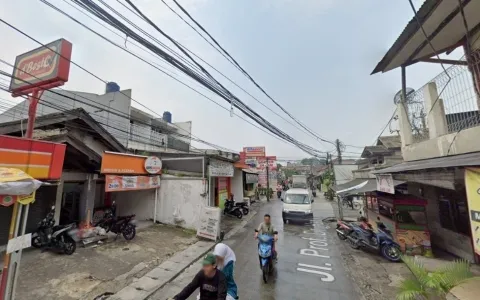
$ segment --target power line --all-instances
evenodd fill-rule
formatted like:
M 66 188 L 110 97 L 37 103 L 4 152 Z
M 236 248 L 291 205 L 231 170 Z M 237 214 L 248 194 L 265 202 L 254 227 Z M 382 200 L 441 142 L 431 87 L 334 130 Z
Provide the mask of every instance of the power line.
M 249 108 L 244 103 L 241 107 L 236 105 L 241 111 L 271 132 L 279 136 L 289 142 L 295 145 L 301 149 L 311 154 L 319 151 L 304 144 L 300 143 L 277 128 Z M 136 40 L 154 52 L 167 59 L 171 62 L 172 58 L 148 42 L 134 33 L 135 32 L 128 31 L 124 25 L 117 25 L 116 28 L 124 32 L 128 32 L 129 37 L 130 36 L 134 35 Z M 146 62 L 146 61 L 125 49 L 108 39 L 94 31 L 90 28 L 61 10 L 54 7 L 47 1 L 40 0 L 73 20 L 87 29 L 123 50 Z M 226 95 L 221 93 L 215 88 L 213 88 L 195 76 L 186 72 L 187 74 L 206 86 L 213 91 L 228 101 L 231 102 Z M 235 97 L 237 103 L 240 101 Z M 113 23 L 110 19 L 109 24 Z M 183 64 L 181 68 L 185 67 Z M 91 4 L 90 2 L 85 4 Z M 176 64 L 179 61 L 175 61 Z M 186 71 L 183 68 L 182 71 Z
M 240 65 L 216 40 L 203 26 L 192 17 L 188 11 L 175 0 L 172 1 L 179 7 L 182 12 L 190 18 L 204 33 L 208 35 L 211 40 L 220 48 L 223 53 L 232 60 L 227 60 L 231 63 L 241 71 L 250 81 L 280 109 L 291 118 L 299 125 L 319 140 L 324 142 L 329 143 L 335 146 L 335 143 L 327 140 L 321 137 L 316 133 L 301 122 L 291 114 L 276 101 L 252 78 L 248 72 L 243 69 Z M 131 5 L 133 5 L 130 0 L 125 0 Z M 195 30 L 199 35 L 203 37 L 199 32 Z M 184 22 L 188 24 L 183 18 L 181 18 Z M 218 52 L 218 49 L 214 47 Z

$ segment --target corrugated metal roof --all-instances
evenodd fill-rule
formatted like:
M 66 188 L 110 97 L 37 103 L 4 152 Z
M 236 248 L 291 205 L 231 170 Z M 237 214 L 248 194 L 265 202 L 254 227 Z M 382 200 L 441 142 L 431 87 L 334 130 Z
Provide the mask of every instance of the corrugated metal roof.
M 382 136 L 378 138 L 377 145 L 378 146 L 382 145 L 388 148 L 401 148 L 401 141 L 400 136 L 396 135 L 398 136 Z
M 343 184 L 337 185 L 332 187 L 332 190 L 336 191 L 340 191 L 345 189 L 353 187 L 362 183 L 368 180 L 369 179 L 354 179 L 350 181 Z
M 463 154 L 457 155 L 447 156 L 429 159 L 405 162 L 394 166 L 373 172 L 375 174 L 396 173 L 410 171 L 415 171 L 427 169 L 448 168 L 454 167 L 475 166 L 480 166 L 480 152 L 473 153 Z

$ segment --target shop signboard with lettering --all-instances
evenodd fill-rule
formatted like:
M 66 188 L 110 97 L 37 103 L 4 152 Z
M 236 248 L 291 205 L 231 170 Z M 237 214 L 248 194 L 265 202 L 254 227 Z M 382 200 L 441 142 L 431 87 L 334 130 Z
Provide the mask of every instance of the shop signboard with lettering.
M 197 230 L 197 236 L 205 238 L 216 241 L 220 231 L 220 227 L 221 209 L 218 207 L 202 207 L 201 211 L 200 216 L 199 224 Z
M 153 156 L 145 156 L 121 153 L 111 152 L 103 152 L 102 158 L 101 169 L 101 173 L 106 174 L 131 175 L 146 175 L 161 174 L 162 164 L 161 160 L 157 157 Z
M 480 255 L 480 168 L 465 168 L 465 182 L 470 221 L 472 236 L 473 240 L 474 250 L 477 255 Z
M 380 175 L 376 175 L 377 189 L 379 191 L 392 194 L 395 194 L 395 187 L 393 181 L 392 175 L 390 174 L 384 174 Z
M 258 147 L 258 146 L 256 147 L 244 147 L 243 150 L 244 153 L 246 158 L 257 157 L 265 157 L 266 153 L 265 147 L 264 146 Z
M 234 165 L 231 163 L 213 159 L 210 161 L 209 170 L 209 175 L 212 177 L 233 177 L 234 175 Z
M 135 190 L 139 190 L 152 189 L 160 187 L 160 176 L 129 176 L 109 175 L 105 175 L 105 192 L 128 191 Z
M 46 45 L 17 56 L 14 70 L 10 85 L 10 89 L 14 96 L 26 95 L 30 93 L 35 89 L 48 89 L 62 85 L 69 80 L 69 76 L 70 62 L 72 50 L 72 44 L 64 39 L 60 39 Z

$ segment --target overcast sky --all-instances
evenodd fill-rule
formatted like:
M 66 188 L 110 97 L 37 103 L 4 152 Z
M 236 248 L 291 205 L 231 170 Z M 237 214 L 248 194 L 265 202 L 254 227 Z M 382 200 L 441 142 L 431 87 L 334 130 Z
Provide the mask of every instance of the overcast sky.
M 339 139 L 346 144 L 361 146 L 372 144 L 394 111 L 393 97 L 401 85 L 399 70 L 373 76 L 369 75 L 412 17 L 413 13 L 407 0 L 197 0 L 178 0 L 274 99 L 315 132 L 327 140 Z M 238 151 L 244 146 L 267 146 L 267 154 L 285 158 L 297 158 L 308 156 L 296 147 L 279 140 L 240 119 L 160 72 L 108 43 L 37 0 L 1 0 L 0 18 L 15 25 L 44 44 L 62 37 L 73 43 L 72 60 L 105 80 L 117 82 L 124 89 L 133 89 L 132 97 L 161 115 L 166 110 L 172 112 L 174 122 L 193 121 L 193 135 L 209 142 Z M 163 30 L 226 75 L 268 107 L 289 121 L 294 123 L 236 69 L 164 5 L 161 0 L 132 0 L 135 4 Z M 319 142 L 269 110 L 213 70 L 213 75 L 241 99 L 274 124 L 298 140 L 324 151 L 332 150 L 333 146 Z M 16 56 L 39 45 L 0 23 L 0 58 L 13 63 Z M 101 94 L 105 88 L 102 82 L 72 65 L 69 82 L 63 88 Z M 416 88 L 420 87 L 442 70 L 439 66 L 423 63 L 408 68 L 407 85 Z M 48 0 L 114 41 L 124 44 L 124 37 L 118 37 L 61 0 Z M 162 41 L 167 41 L 145 23 L 112 0 L 105 0 Z M 174 70 L 180 80 L 196 88 L 227 108 L 227 103 Z M 127 43 L 127 48 L 153 62 L 166 66 L 165 62 Z M 361 152 L 361 149 L 348 147 L 348 152 Z M 0 63 L 0 69 L 10 72 L 10 68 Z M 12 99 L 8 94 L 1 92 L 0 98 Z M 416 0 L 415 5 L 419 8 L 423 0 Z M 175 8 L 173 1 L 164 0 Z M 208 147 L 195 143 L 196 147 Z

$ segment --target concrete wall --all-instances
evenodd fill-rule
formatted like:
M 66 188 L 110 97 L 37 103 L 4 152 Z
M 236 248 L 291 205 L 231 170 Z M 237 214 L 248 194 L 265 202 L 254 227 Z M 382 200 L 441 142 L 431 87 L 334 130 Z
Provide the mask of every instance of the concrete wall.
M 137 220 L 152 220 L 154 216 L 155 194 L 155 189 L 151 189 L 147 190 L 131 191 L 120 192 L 116 192 L 112 193 L 112 200 L 116 202 L 117 208 L 117 215 L 126 215 L 135 214 Z
M 432 186 L 415 183 L 408 183 L 408 190 L 409 194 L 419 197 L 419 188 L 423 188 L 423 198 L 428 199 L 427 212 L 427 216 L 428 224 L 431 235 L 431 241 L 433 245 L 445 250 L 457 256 L 468 260 L 474 263 L 474 257 L 471 238 L 464 235 L 449 230 L 442 227 L 440 223 L 439 209 L 437 200 L 440 196 L 438 189 Z
M 459 154 L 480 151 L 480 143 L 473 141 L 477 141 L 480 134 L 480 126 L 478 126 L 462 130 L 458 133 L 453 133 L 445 135 L 432 139 L 408 145 L 402 148 L 404 161 L 410 161 L 431 158 Z
M 55 89 L 54 92 L 50 91 L 45 91 L 41 98 L 42 102 L 39 103 L 37 109 L 37 116 L 39 116 L 77 108 L 82 108 L 89 113 L 92 117 L 103 125 L 105 129 L 118 139 L 122 144 L 126 145 L 130 123 L 129 119 L 131 100 L 131 90 L 126 90 L 118 92 L 99 95 L 91 93 L 75 92 Z M 28 112 L 28 104 L 25 100 L 0 115 L 0 123 L 18 120 L 27 118 Z M 109 112 L 111 111 L 121 116 Z
M 163 223 L 177 225 L 184 227 L 184 228 L 197 229 L 197 225 L 202 207 L 208 204 L 207 196 L 205 192 L 206 190 L 202 178 L 190 177 L 174 177 L 167 175 L 162 175 L 160 191 L 157 206 L 157 221 Z
M 356 170 L 358 169 L 358 165 L 334 165 L 334 173 L 335 175 L 336 185 L 344 184 L 354 179 L 352 171 Z
M 231 180 L 231 191 L 234 195 L 234 200 L 237 202 L 243 202 L 243 171 L 240 169 L 235 168 L 234 171 L 234 175 L 232 179 Z
M 186 122 L 175 122 L 173 123 L 176 128 L 177 128 L 177 132 L 182 135 L 186 135 L 189 137 L 175 137 L 182 141 L 189 144 L 190 146 L 191 142 L 191 141 L 192 122 L 188 121 Z

